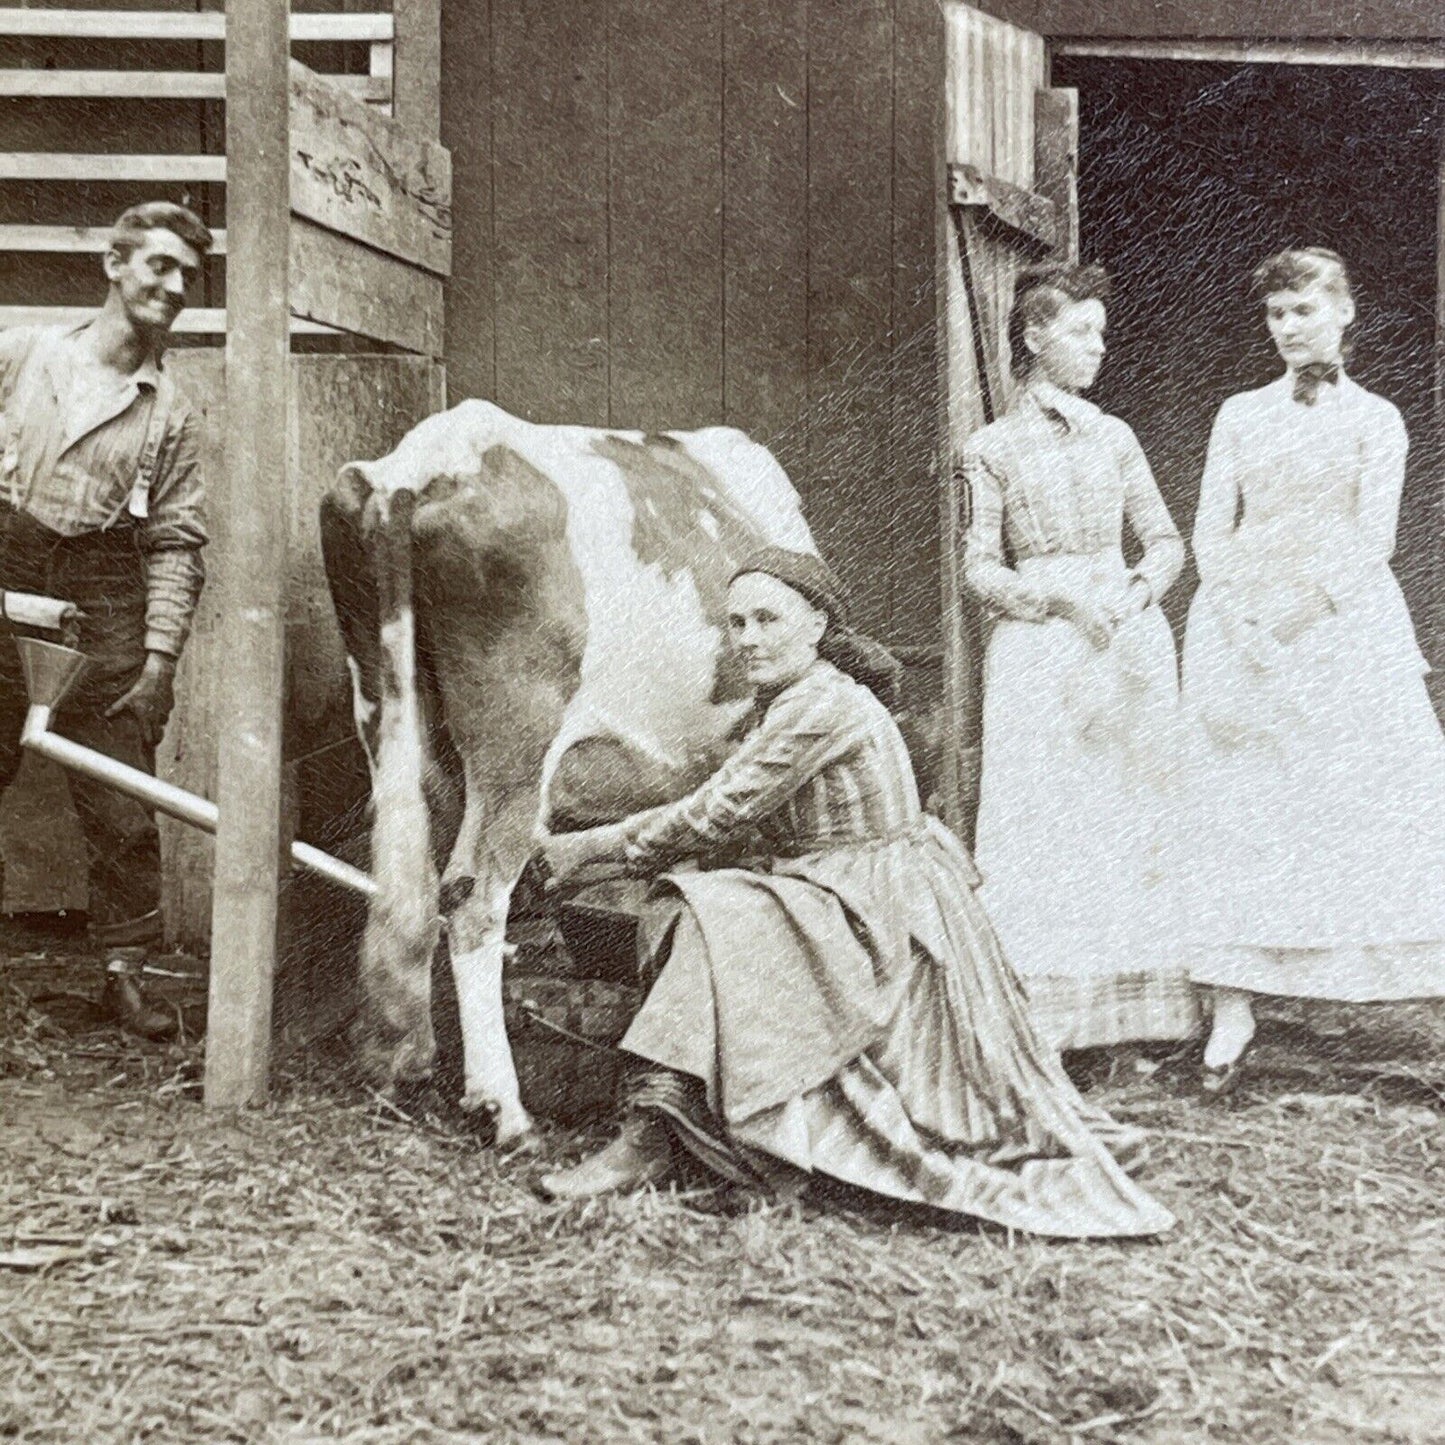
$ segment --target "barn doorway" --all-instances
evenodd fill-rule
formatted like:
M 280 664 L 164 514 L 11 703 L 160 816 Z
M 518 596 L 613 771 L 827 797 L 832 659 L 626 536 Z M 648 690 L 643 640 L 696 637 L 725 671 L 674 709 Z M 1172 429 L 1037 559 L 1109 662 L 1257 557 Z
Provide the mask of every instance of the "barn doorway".
M 1110 320 L 1110 356 L 1094 399 L 1135 426 L 1180 528 L 1192 528 L 1209 429 L 1218 406 L 1228 394 L 1272 380 L 1280 366 L 1246 282 L 1256 262 L 1289 244 L 1318 244 L 1337 249 L 1349 262 L 1360 308 L 1350 369 L 1357 380 L 1400 406 L 1412 445 L 1395 562 L 1425 652 L 1435 667 L 1436 710 L 1445 706 L 1445 549 L 1440 508 L 1445 481 L 1435 395 L 1441 153 L 1445 122 L 1445 75 L 1430 71 L 1320 65 L 1236 64 L 1108 59 L 1063 55 L 1054 59 L 1052 84 L 1078 89 L 1080 110 L 1079 219 L 1083 256 L 1107 263 L 1117 284 Z M 1191 573 L 1170 599 L 1171 620 L 1180 627 L 1194 581 Z

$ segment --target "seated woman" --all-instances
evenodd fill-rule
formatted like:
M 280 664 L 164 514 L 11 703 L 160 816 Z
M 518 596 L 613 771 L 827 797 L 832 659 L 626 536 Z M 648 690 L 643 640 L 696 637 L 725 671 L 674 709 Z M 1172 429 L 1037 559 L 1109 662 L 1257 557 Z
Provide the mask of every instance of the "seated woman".
M 885 650 L 847 630 L 839 584 L 824 563 L 811 556 L 768 548 L 739 570 L 729 591 L 729 631 L 757 694 L 754 726 L 733 756 L 691 796 L 616 824 L 550 839 L 545 856 L 559 884 L 611 863 L 659 873 L 686 859 L 702 859 L 702 870 L 667 872 L 656 887 L 664 921 L 644 930 L 644 968 L 653 986 L 621 1045 L 643 1065 L 620 1137 L 594 1157 L 543 1182 L 553 1197 L 577 1197 L 638 1186 L 665 1177 L 679 1144 L 729 1180 L 769 1182 L 793 1169 L 819 1173 L 896 1199 L 924 1203 L 1025 1231 L 1060 1237 L 1143 1236 L 1170 1229 L 1173 1216 L 1134 1184 L 1105 1145 L 1138 1154 L 1143 1139 L 1083 1100 L 1033 1033 L 1023 995 L 973 891 L 978 878 L 961 843 L 921 809 L 908 754 L 884 701 L 898 670 Z M 708 868 L 706 860 L 750 846 L 760 862 Z

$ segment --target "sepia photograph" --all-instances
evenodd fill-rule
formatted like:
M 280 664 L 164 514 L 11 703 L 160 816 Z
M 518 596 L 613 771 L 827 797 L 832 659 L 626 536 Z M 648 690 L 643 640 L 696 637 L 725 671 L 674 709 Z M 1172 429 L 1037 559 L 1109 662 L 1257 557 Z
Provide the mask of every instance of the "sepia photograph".
M 22 0 L 0 7 L 0 1440 L 23 1445 L 608 1445 L 1441 1445 L 1445 1440 L 1445 454 L 1445 7 L 1409 0 Z

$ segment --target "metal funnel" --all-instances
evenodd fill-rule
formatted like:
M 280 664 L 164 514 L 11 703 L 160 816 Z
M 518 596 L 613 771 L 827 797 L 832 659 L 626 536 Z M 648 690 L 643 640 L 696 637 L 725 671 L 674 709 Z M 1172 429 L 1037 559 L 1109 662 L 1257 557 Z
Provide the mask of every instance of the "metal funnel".
M 88 664 L 87 657 L 76 649 L 35 638 L 18 636 L 14 639 L 20 655 L 30 705 L 56 709 L 78 681 Z

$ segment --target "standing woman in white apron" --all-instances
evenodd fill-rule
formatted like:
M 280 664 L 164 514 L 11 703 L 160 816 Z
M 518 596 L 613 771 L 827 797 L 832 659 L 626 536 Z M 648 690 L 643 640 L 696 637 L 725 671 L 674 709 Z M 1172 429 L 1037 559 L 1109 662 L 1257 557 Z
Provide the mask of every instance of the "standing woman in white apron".
M 1038 1032 L 1062 1049 L 1188 1037 L 1198 1026 L 1193 994 L 1183 967 L 1164 852 L 1167 794 L 1174 770 L 1178 671 L 1172 634 L 1158 604 L 1183 567 L 1184 548 L 1132 429 L 1082 397 L 1103 363 L 1108 280 L 1101 268 L 1051 264 L 1021 273 L 1009 318 L 1012 368 L 1021 385 L 1009 414 L 971 437 L 963 461 L 972 500 L 964 576 L 993 619 L 984 668 L 981 792 L 975 858 L 985 881 L 981 897 L 1026 988 Z M 1141 552 L 1131 567 L 1122 552 L 1126 520 Z
M 1218 414 L 1209 447 L 1194 537 L 1201 583 L 1191 608 L 1184 650 L 1184 698 L 1199 753 L 1185 829 L 1195 980 L 1214 989 L 1214 1024 L 1204 1057 L 1206 1093 L 1230 1089 L 1254 1034 L 1252 994 L 1355 1001 L 1423 998 L 1445 995 L 1445 744 L 1423 680 L 1427 668 L 1391 567 L 1408 441 L 1396 406 L 1356 384 L 1342 369 L 1355 307 L 1344 262 L 1333 251 L 1306 247 L 1273 256 L 1254 272 L 1254 288 L 1286 370 L 1274 383 L 1227 399 Z

